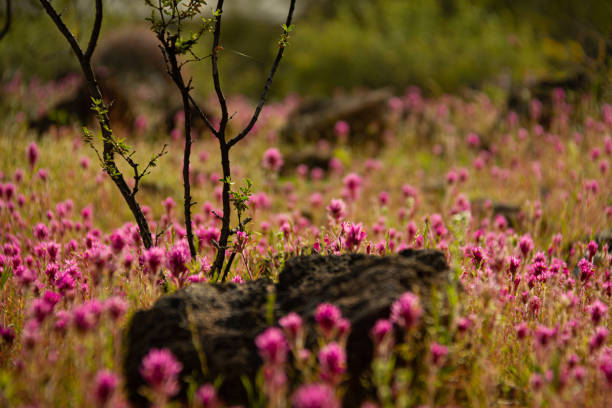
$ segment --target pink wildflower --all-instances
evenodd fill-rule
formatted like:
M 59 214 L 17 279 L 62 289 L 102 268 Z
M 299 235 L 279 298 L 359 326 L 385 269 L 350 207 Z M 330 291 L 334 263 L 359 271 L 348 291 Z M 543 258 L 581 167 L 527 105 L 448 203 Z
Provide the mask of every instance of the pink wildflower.
M 156 247 L 151 247 L 146 251 L 145 256 L 145 260 L 147 268 L 149 273 L 155 274 L 163 262 L 164 257 L 164 253 L 163 249 Z
M 96 375 L 94 380 L 95 388 L 95 399 L 98 404 L 98 406 L 103 407 L 107 406 L 112 397 L 114 392 L 117 387 L 119 381 L 117 376 L 111 371 L 107 370 L 100 370 Z
M 320 367 L 320 374 L 323 380 L 336 384 L 346 369 L 346 356 L 343 348 L 337 342 L 331 342 L 321 349 L 318 354 L 318 359 Z
M 519 241 L 519 248 L 523 256 L 525 258 L 534 247 L 533 241 L 530 235 L 526 234 L 521 237 Z
M 432 359 L 433 364 L 437 366 L 443 365 L 442 364 L 444 359 L 448 353 L 448 348 L 438 343 L 435 342 L 430 345 L 430 351 Z
M 97 307 L 92 303 L 86 303 L 75 308 L 72 313 L 72 317 L 73 323 L 77 330 L 82 333 L 85 333 L 93 329 L 98 323 L 99 314 L 97 312 Z
M 181 363 L 177 360 L 170 350 L 166 349 L 151 349 L 143 359 L 140 369 L 140 373 L 154 391 L 159 393 L 166 397 L 174 396 L 179 390 L 178 377 L 183 367 Z
M 112 250 L 115 254 L 117 254 L 121 252 L 125 246 L 126 244 L 126 240 L 123 235 L 120 231 L 115 231 L 110 235 L 109 239 Z
M 340 403 L 334 393 L 333 388 L 328 385 L 315 383 L 313 384 L 302 385 L 295 393 L 292 399 L 295 408 L 340 408 Z
M 423 312 L 420 303 L 418 296 L 410 292 L 406 292 L 395 302 L 391 305 L 391 320 L 403 328 L 408 330 L 416 326 Z
M 605 377 L 608 384 L 608 385 L 612 385 L 612 357 L 608 355 L 607 355 L 603 357 L 602 357 L 599 363 L 600 370 L 601 370 Z
M 592 260 L 598 250 L 598 244 L 594 241 L 590 241 L 587 246 L 587 253 L 588 251 L 589 260 Z
M 359 197 L 362 182 L 362 178 L 358 174 L 354 173 L 349 173 L 344 179 L 343 181 L 345 185 L 345 190 L 347 197 L 354 201 Z
M 262 163 L 262 167 L 265 169 L 270 170 L 274 172 L 278 172 L 284 164 L 283 158 L 280 152 L 277 148 L 270 148 L 264 153 Z
M 516 326 L 515 327 L 516 334 L 518 339 L 520 340 L 524 339 L 527 335 L 529 330 L 527 325 L 524 321 Z
M 38 160 L 39 156 L 39 150 L 37 144 L 33 142 L 27 147 L 26 152 L 27 157 L 30 168 L 34 168 L 35 165 Z
M 601 326 L 596 329 L 594 334 L 589 341 L 589 346 L 591 350 L 592 351 L 596 350 L 603 346 L 608 336 L 609 332 L 607 328 Z
M 42 223 L 39 223 L 34 226 L 33 231 L 34 236 L 39 240 L 44 240 L 48 238 L 49 236 L 49 229 L 46 225 Z
M 328 211 L 331 218 L 337 222 L 346 216 L 345 209 L 346 211 L 346 205 L 343 200 L 339 199 L 332 199 L 330 203 L 327 207 L 327 211 Z
M 583 258 L 578 263 L 578 267 L 580 271 L 580 279 L 584 282 L 588 281 L 594 274 L 595 273 L 594 269 L 594 265 L 589 261 L 587 259 Z
M 344 241 L 345 246 L 348 251 L 356 251 L 359 247 L 362 241 L 366 238 L 367 234 L 363 229 L 363 225 L 361 223 L 357 224 L 349 224 L 349 226 L 345 223 L 341 225 L 345 236 Z
M 340 310 L 335 306 L 331 304 L 327 303 L 322 303 L 317 306 L 314 316 L 315 320 L 323 332 L 327 337 L 330 337 L 332 333 L 337 327 L 339 322 L 342 317 Z
M 542 325 L 536 327 L 534 334 L 534 338 L 537 345 L 543 347 L 547 346 L 557 334 L 557 330 L 552 328 L 547 327 Z
M 104 307 L 110 315 L 113 320 L 117 320 L 124 315 L 128 308 L 128 304 L 125 300 L 118 296 L 114 296 L 106 300 Z
M 303 325 L 302 318 L 297 314 L 292 312 L 287 315 L 283 317 L 279 321 L 279 325 L 283 328 L 288 339 L 292 342 L 296 340 L 301 334 Z
M 530 381 L 530 383 L 533 389 L 537 391 L 540 390 L 543 385 L 543 379 L 541 375 L 536 373 L 535 373 L 531 376 Z
M 334 132 L 338 137 L 343 138 L 347 136 L 349 134 L 350 130 L 350 125 L 345 121 L 337 121 L 334 127 Z
M 278 365 L 282 364 L 286 361 L 286 357 L 288 349 L 286 340 L 281 330 L 275 327 L 272 327 L 267 329 L 262 333 L 256 337 L 255 341 L 257 348 L 258 346 L 259 353 L 262 358 L 267 364 Z
M 220 406 L 219 398 L 218 397 L 217 392 L 212 384 L 205 384 L 198 389 L 195 394 L 195 400 L 199 407 L 206 408 L 215 408 Z
M 594 324 L 597 324 L 606 316 L 608 308 L 606 304 L 605 304 L 599 300 L 594 301 L 588 308 L 588 310 L 591 316 L 591 320 L 592 320 Z
M 12 344 L 14 340 L 15 336 L 15 332 L 13 328 L 9 327 L 4 327 L 0 326 L 0 338 L 7 344 Z
M 466 138 L 466 141 L 469 147 L 474 148 L 478 148 L 480 144 L 480 140 L 479 136 L 475 133 L 471 132 L 473 133 L 469 133 Z
M 370 335 L 374 341 L 375 346 L 379 345 L 388 338 L 392 336 L 393 332 L 393 327 L 392 323 L 388 320 L 384 319 L 378 319 L 370 331 Z

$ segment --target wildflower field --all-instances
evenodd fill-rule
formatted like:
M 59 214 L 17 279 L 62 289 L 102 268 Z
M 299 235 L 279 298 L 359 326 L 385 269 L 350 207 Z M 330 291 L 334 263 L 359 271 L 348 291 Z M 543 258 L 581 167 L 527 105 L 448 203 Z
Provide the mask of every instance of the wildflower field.
M 299 98 L 293 97 L 266 107 L 254 133 L 232 155 L 234 191 L 243 186 L 248 206 L 243 215 L 253 220 L 231 237 L 230 252 L 237 254 L 228 278 L 236 284 L 265 277 L 275 280 L 287 259 L 298 254 L 339 254 L 353 252 L 389 255 L 406 248 L 436 248 L 444 253 L 451 267 L 448 287 L 440 289 L 447 300 L 436 305 L 432 313 L 424 313 L 418 294 L 407 292 L 392 305 L 388 320 L 379 320 L 370 332 L 376 353 L 369 379 L 377 394 L 366 406 L 487 406 L 597 407 L 612 406 L 612 349 L 609 335 L 612 255 L 609 248 L 612 225 L 612 106 L 555 89 L 546 126 L 542 125 L 543 104 L 533 99 L 528 116 L 519 116 L 479 93 L 428 99 L 414 87 L 388 101 L 388 125 L 373 145 L 352 143 L 350 125 L 336 122 L 334 142 L 312 142 L 331 157 L 328 169 L 285 166 L 286 154 L 297 147 L 284 142 L 280 131 Z M 167 152 L 142 182 L 139 196 L 156 239 L 154 247 L 145 250 L 129 211 L 77 127 L 59 127 L 39 136 L 25 126 L 25 108 L 42 112 L 53 95 L 72 85 L 69 79 L 51 83 L 14 81 L 3 85 L 9 102 L 0 129 L 0 407 L 127 407 L 122 366 L 126 325 L 134 311 L 151 306 L 160 296 L 189 285 L 208 284 L 220 278 L 209 273 L 220 231 L 221 180 L 216 139 L 207 131 L 196 135 L 191 173 L 197 258 L 189 257 L 182 210 L 182 117 L 178 115 L 171 136 L 154 127 L 155 119 L 142 114 L 128 139 L 138 158 L 147 159 L 168 142 Z M 337 407 L 343 397 L 346 365 L 345 342 L 351 327 L 334 304 L 321 304 L 315 315 L 321 340 L 312 351 L 305 348 L 302 318 L 295 314 L 285 316 L 256 338 L 264 374 L 252 392 L 261 406 Z M 143 392 L 156 406 L 173 406 L 182 366 L 167 349 L 153 350 L 142 360 L 141 373 L 149 385 Z M 192 384 L 188 406 L 223 406 L 212 384 Z M 416 357 L 427 367 L 417 373 L 401 363 L 418 339 L 429 352 Z M 237 113 L 229 126 L 242 126 L 250 106 L 240 98 L 230 98 L 230 107 Z

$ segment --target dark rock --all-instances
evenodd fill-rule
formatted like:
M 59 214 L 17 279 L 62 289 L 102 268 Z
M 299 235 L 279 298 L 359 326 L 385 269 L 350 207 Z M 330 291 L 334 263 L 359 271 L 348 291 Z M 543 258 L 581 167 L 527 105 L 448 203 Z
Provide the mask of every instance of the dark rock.
M 495 216 L 500 215 L 504 217 L 508 223 L 512 228 L 516 229 L 524 216 L 520 207 L 519 206 L 503 204 L 504 203 L 493 203 L 493 215 Z
M 180 127 L 176 120 L 179 115 L 183 115 L 184 109 L 182 104 L 176 104 L 167 109 L 166 110 L 164 116 L 164 124 L 167 132 L 170 133 L 172 130 Z M 192 123 L 191 130 L 197 134 L 202 135 L 210 131 L 206 124 L 201 118 L 197 109 L 190 104 L 190 112 Z M 200 104 L 200 108 L 202 112 L 210 121 L 214 121 L 215 114 L 204 106 Z M 177 102 L 181 102 L 178 99 Z
M 46 132 L 53 126 L 62 126 L 76 124 L 83 126 L 90 125 L 95 120 L 95 115 L 91 109 L 92 103 L 91 97 L 85 83 L 82 80 L 78 87 L 52 107 L 44 115 L 29 122 L 30 128 L 36 130 L 38 134 L 42 134 Z M 97 78 L 104 95 L 105 102 L 109 108 L 112 123 L 121 125 L 126 128 L 130 128 L 134 122 L 135 116 L 132 106 L 126 94 L 122 91 L 120 86 L 103 72 L 97 72 Z
M 380 136 L 388 126 L 387 119 L 389 111 L 388 106 L 388 100 L 394 95 L 388 90 L 384 89 L 374 91 L 362 92 L 358 94 L 341 96 L 330 99 L 313 101 L 302 104 L 296 111 L 291 114 L 287 121 L 287 125 L 281 133 L 284 140 L 289 143 L 302 142 L 311 142 L 321 140 L 336 141 L 334 130 L 335 124 L 339 121 L 346 121 L 351 128 L 349 144 L 360 144 L 370 141 L 380 145 Z
M 155 35 L 145 26 L 129 25 L 115 30 L 101 38 L 92 62 L 101 90 L 109 109 L 112 125 L 131 130 L 138 114 L 143 112 L 142 106 L 146 106 L 154 112 L 160 112 L 162 117 L 169 114 L 179 100 L 179 96 L 167 73 L 164 60 Z M 88 125 L 96 119 L 91 109 L 91 97 L 84 81 L 76 91 L 57 103 L 44 116 L 30 120 L 30 127 L 37 130 L 39 134 L 46 132 L 50 127 L 73 124 Z
M 492 202 L 491 205 L 490 210 L 485 210 L 485 199 L 480 198 L 471 201 L 473 213 L 483 216 L 490 211 L 493 218 L 499 215 L 503 216 L 506 220 L 511 228 L 517 229 L 524 217 L 524 214 L 519 206 L 506 203 Z
M 593 78 L 584 72 L 576 72 L 568 75 L 564 78 L 556 79 L 547 79 L 539 80 L 513 87 L 510 90 L 507 101 L 507 111 L 511 111 L 515 112 L 526 121 L 531 120 L 530 111 L 530 104 L 533 99 L 539 100 L 542 104 L 542 111 L 539 123 L 546 128 L 550 127 L 554 112 L 553 92 L 557 89 L 561 89 L 574 92 L 578 94 L 582 94 L 593 88 Z
M 165 62 L 159 47 L 159 43 L 154 33 L 146 25 L 129 25 L 113 30 L 102 38 L 94 57 L 93 65 L 118 83 L 130 96 L 139 101 L 156 102 L 166 106 L 169 97 L 173 100 L 178 100 L 178 92 L 174 90 L 166 70 Z
M 292 152 L 284 156 L 284 164 L 281 170 L 281 174 L 287 174 L 296 169 L 300 165 L 305 165 L 310 170 L 315 168 L 319 168 L 325 172 L 329 171 L 329 164 L 333 156 L 330 152 L 307 150 L 302 150 L 300 151 Z
M 138 394 L 138 389 L 144 384 L 139 372 L 141 361 L 151 348 L 168 347 L 184 366 L 182 376 L 193 375 L 197 382 L 212 381 L 221 375 L 224 379 L 220 392 L 222 399 L 231 404 L 247 404 L 247 397 L 241 382 L 242 375 L 253 379 L 261 364 L 253 339 L 269 326 L 266 316 L 273 314 L 274 321 L 292 311 L 301 315 L 305 320 L 310 346 L 314 343 L 314 311 L 321 302 L 329 302 L 337 305 L 351 322 L 352 328 L 347 345 L 349 381 L 344 405 L 351 406 L 363 400 L 368 395 L 359 379 L 369 368 L 373 351 L 368 332 L 377 319 L 389 316 L 390 305 L 403 293 L 409 290 L 420 294 L 426 310 L 432 287 L 444 287 L 448 280 L 446 259 L 441 252 L 405 250 L 398 256 L 382 257 L 357 254 L 338 256 L 302 256 L 288 260 L 276 285 L 267 279 L 241 284 L 197 284 L 159 299 L 151 309 L 137 312 L 131 321 L 126 341 L 125 374 L 128 392 L 133 403 L 141 406 L 146 404 Z M 206 359 L 207 372 L 203 372 L 194 343 L 198 344 Z M 275 296 L 274 310 L 269 309 L 271 296 Z
M 268 280 L 259 280 L 240 285 L 232 283 L 221 285 L 196 284 L 190 286 L 171 295 L 160 298 L 150 310 L 137 312 L 132 319 L 129 330 L 125 368 L 127 385 L 131 399 L 138 406 L 146 405 L 138 395 L 138 390 L 144 383 L 139 373 L 140 362 L 151 348 L 168 348 L 183 364 L 183 376 L 195 374 L 196 380 L 213 379 L 222 374 L 225 379 L 222 389 L 230 402 L 234 400 L 245 402 L 246 398 L 240 379 L 241 374 L 253 378 L 260 364 L 254 343 L 254 337 L 266 328 L 265 309 L 268 293 L 273 293 L 274 285 Z M 198 339 L 206 358 L 206 362 L 201 362 L 194 344 Z M 209 375 L 203 375 L 202 365 L 207 367 Z

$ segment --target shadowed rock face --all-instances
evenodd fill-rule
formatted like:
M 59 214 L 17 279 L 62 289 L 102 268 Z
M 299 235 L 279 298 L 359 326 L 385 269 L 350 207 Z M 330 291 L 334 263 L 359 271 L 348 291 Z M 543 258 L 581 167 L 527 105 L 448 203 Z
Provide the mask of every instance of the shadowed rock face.
M 348 369 L 350 379 L 344 405 L 351 406 L 364 399 L 366 392 L 359 382 L 359 376 L 369 368 L 372 355 L 372 345 L 368 333 L 377 319 L 388 317 L 390 305 L 403 293 L 409 290 L 420 294 L 427 310 L 427 297 L 433 287 L 443 287 L 447 281 L 448 266 L 442 253 L 435 251 L 420 251 L 406 250 L 397 256 L 383 257 L 354 254 L 338 256 L 306 256 L 293 258 L 288 261 L 276 284 L 266 279 L 238 285 L 232 283 L 211 285 L 203 284 L 194 285 L 159 299 L 150 310 L 137 312 L 131 321 L 126 341 L 126 355 L 124 365 L 128 392 L 134 404 L 141 406 L 146 404 L 138 394 L 138 390 L 144 383 L 138 371 L 141 361 L 151 348 L 169 348 L 184 366 L 182 377 L 193 375 L 198 382 L 211 381 L 222 374 L 224 381 L 220 391 L 221 397 L 229 404 L 247 404 L 247 398 L 240 379 L 242 375 L 253 379 L 261 364 L 254 342 L 255 337 L 269 326 L 266 320 L 270 296 L 275 296 L 274 321 L 292 311 L 304 317 L 309 343 L 314 343 L 314 312 L 319 303 L 328 302 L 337 305 L 353 326 L 347 345 Z M 198 344 L 206 359 L 207 372 L 204 373 L 194 344 Z

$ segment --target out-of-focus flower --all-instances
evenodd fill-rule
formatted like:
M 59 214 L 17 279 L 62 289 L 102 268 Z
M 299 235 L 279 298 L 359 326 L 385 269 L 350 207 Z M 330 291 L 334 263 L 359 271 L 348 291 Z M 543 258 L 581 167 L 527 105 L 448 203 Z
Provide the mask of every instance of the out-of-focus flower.
M 267 364 L 278 365 L 285 363 L 288 349 L 287 342 L 281 330 L 275 327 L 272 327 L 267 329 L 262 333 L 256 337 L 255 342 L 261 357 Z
M 117 387 L 119 381 L 117 376 L 111 371 L 107 370 L 100 370 L 96 375 L 94 380 L 95 388 L 94 396 L 97 403 L 99 407 L 106 407 L 110 401 Z
M 410 292 L 406 292 L 396 301 L 391 305 L 391 320 L 404 329 L 409 330 L 417 325 L 422 314 L 423 313 L 418 296 Z
M 143 359 L 140 369 L 140 373 L 145 380 L 154 391 L 166 397 L 173 397 L 179 390 L 178 377 L 183 367 L 181 363 L 177 360 L 170 350 L 166 349 L 151 349 Z
M 339 408 L 340 404 L 333 390 L 333 388 L 326 384 L 315 383 L 315 384 L 302 385 L 294 394 L 292 400 L 295 408 Z
M 279 149 L 275 148 L 270 148 L 265 151 L 263 156 L 262 163 L 262 167 L 265 169 L 270 170 L 274 172 L 278 172 L 282 168 L 284 161 Z

